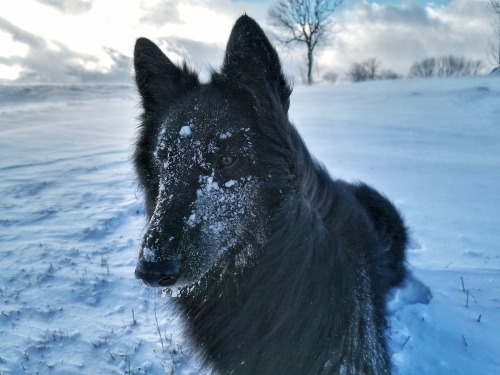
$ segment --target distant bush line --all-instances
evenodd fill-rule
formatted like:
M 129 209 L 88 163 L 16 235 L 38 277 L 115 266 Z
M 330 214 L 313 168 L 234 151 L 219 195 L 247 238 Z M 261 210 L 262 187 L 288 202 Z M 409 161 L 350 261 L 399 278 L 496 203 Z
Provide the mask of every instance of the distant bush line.
M 481 60 L 468 59 L 464 57 L 450 55 L 448 56 L 426 58 L 419 62 L 415 62 L 411 67 L 407 76 L 411 78 L 453 77 L 454 76 L 465 76 L 478 75 L 485 66 Z M 360 82 L 374 80 L 382 80 L 403 78 L 404 76 L 396 73 L 390 70 L 381 69 L 379 61 L 375 58 L 370 58 L 361 62 L 353 63 L 347 72 L 345 73 L 348 79 L 353 82 Z M 339 75 L 332 71 L 327 71 L 322 77 L 322 81 L 326 83 L 335 83 Z

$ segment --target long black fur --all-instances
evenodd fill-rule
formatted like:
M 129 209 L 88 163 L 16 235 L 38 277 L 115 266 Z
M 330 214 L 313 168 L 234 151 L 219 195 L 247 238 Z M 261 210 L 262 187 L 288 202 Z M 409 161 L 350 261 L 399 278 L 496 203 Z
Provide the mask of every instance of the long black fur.
M 161 130 L 169 116 L 181 116 L 193 102 L 208 109 L 233 103 L 235 122 L 251 123 L 257 162 L 248 170 L 260 181 L 258 202 L 265 240 L 261 242 L 247 229 L 236 245 L 197 280 L 182 288 L 175 304 L 182 313 L 189 333 L 206 360 L 221 374 L 298 374 L 390 374 L 392 370 L 385 337 L 385 296 L 389 289 L 401 283 L 406 276 L 405 259 L 407 232 L 399 213 L 389 200 L 364 183 L 352 184 L 334 179 L 311 155 L 297 131 L 288 119 L 291 88 L 285 77 L 277 54 L 258 25 L 249 16 L 243 16 L 236 23 L 231 34 L 220 74 L 215 71 L 209 84 L 200 84 L 196 75 L 185 66 L 177 68 L 152 42 L 142 38 L 137 41 L 135 53 L 136 79 L 144 110 L 135 151 L 135 165 L 139 182 L 144 190 L 150 226 L 142 248 L 137 270 L 139 277 L 162 276 L 162 268 L 175 261 L 175 268 L 188 269 L 189 255 L 181 254 L 182 243 L 170 244 L 163 233 L 182 238 L 181 222 L 185 221 L 190 209 L 183 202 L 162 203 L 161 174 L 157 153 Z M 171 191 L 189 206 L 196 196 L 196 189 L 190 192 L 187 184 L 178 187 L 172 182 Z M 244 267 L 236 267 L 236 259 L 249 244 L 256 252 Z M 144 252 L 158 242 L 155 248 L 163 260 L 153 263 L 146 262 Z M 229 170 L 213 172 L 222 179 Z M 175 276 L 182 279 L 182 271 Z

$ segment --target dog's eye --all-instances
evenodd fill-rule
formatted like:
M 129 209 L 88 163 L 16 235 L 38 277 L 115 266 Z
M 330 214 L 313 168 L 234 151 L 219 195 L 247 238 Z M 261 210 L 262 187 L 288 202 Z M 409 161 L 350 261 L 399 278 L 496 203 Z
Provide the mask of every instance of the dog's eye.
M 218 163 L 217 161 L 218 166 L 222 168 L 231 166 L 235 161 L 236 159 L 235 157 L 225 156 L 220 158 L 219 157 Z

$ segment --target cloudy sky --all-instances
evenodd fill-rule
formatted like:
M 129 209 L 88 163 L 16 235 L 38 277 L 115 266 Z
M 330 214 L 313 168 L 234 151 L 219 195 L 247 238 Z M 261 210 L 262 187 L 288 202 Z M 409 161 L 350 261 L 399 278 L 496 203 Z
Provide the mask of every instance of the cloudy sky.
M 257 20 L 266 31 L 270 31 L 267 13 L 272 1 L 260 0 L 17 0 L 0 2 L 0 83 L 20 82 L 29 83 L 131 82 L 131 58 L 135 39 L 143 35 L 153 40 L 176 62 L 186 58 L 205 76 L 210 68 L 220 66 L 228 35 L 236 18 L 245 12 Z M 451 54 L 484 61 L 487 69 L 491 69 L 487 55 L 488 43 L 492 40 L 491 15 L 487 9 L 488 0 L 345 0 L 345 4 L 336 16 L 335 37 L 317 53 L 315 72 L 317 78 L 330 70 L 342 77 L 352 63 L 375 57 L 383 69 L 390 69 L 401 74 L 406 74 L 411 64 L 424 58 Z M 286 69 L 296 83 L 300 83 L 305 59 L 301 45 L 289 50 L 281 50 Z

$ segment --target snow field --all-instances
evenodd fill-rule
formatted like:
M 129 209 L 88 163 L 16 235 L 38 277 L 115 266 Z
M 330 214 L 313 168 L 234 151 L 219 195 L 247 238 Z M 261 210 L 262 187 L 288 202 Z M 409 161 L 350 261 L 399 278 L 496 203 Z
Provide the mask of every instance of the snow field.
M 132 86 L 13 86 L 0 88 L 0 374 L 199 374 L 199 365 L 166 298 L 162 298 L 133 278 L 136 256 L 145 222 L 142 201 L 135 185 L 130 160 L 139 102 Z M 352 85 L 296 87 L 292 99 L 290 116 L 312 151 L 337 178 L 366 181 L 391 198 L 401 210 L 413 233 L 408 260 L 416 278 L 395 291 L 389 302 L 389 334 L 397 374 L 497 374 L 500 368 L 500 257 L 499 247 L 500 167 L 500 79 L 492 76 L 454 79 L 384 81 Z

